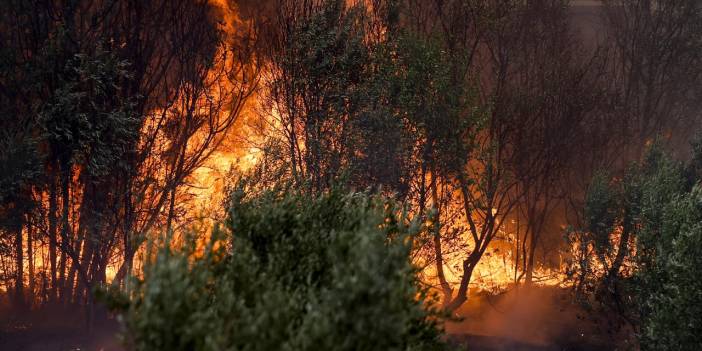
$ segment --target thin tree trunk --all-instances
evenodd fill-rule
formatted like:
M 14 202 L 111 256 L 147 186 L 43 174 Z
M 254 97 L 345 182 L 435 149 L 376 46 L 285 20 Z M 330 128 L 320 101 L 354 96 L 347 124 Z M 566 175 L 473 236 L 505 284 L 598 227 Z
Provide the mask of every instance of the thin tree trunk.
M 57 225 L 56 216 L 57 208 L 56 179 L 52 176 L 50 181 L 49 198 L 49 211 L 48 215 L 49 223 L 49 257 L 50 265 L 51 285 L 49 295 L 49 301 L 52 303 L 56 302 L 57 294 L 57 257 L 56 253 L 57 247 Z
M 482 234 L 478 234 L 478 230 L 477 227 L 470 217 L 472 214 L 468 201 L 469 198 L 468 189 L 463 177 L 460 173 L 459 178 L 463 200 L 464 212 L 469 223 L 470 228 L 469 229 L 474 241 L 474 247 L 471 254 L 463 261 L 463 274 L 456 295 L 449 304 L 445 305 L 445 308 L 450 311 L 453 311 L 457 309 L 467 300 L 469 284 L 471 280 L 473 272 L 482 254 L 481 246 L 483 245 L 482 240 L 486 238 L 485 235 L 484 228 Z
M 15 263 L 16 267 L 15 284 L 15 294 L 16 306 L 22 309 L 25 307 L 24 294 L 23 279 L 24 273 L 23 266 L 24 258 L 23 251 L 22 222 L 21 217 L 23 216 L 18 216 L 17 220 L 19 223 L 15 227 L 15 247 L 16 259 Z
M 544 201 L 544 205 L 540 212 L 535 203 L 534 209 L 530 211 L 530 218 L 528 219 L 531 233 L 530 249 L 527 267 L 526 284 L 529 285 L 533 283 L 533 275 L 535 260 L 535 253 L 539 243 L 547 216 L 551 209 L 549 205 L 548 192 L 545 193 L 541 193 L 547 198 Z
M 79 268 L 83 270 L 83 272 L 77 272 L 81 277 L 88 276 L 90 271 L 89 266 L 93 258 L 95 251 L 95 243 L 90 233 L 98 229 L 91 227 L 84 231 L 83 247 L 82 254 L 80 261 L 80 265 L 76 267 L 76 272 Z M 79 276 L 78 282 L 78 286 L 81 287 L 76 289 L 76 301 L 80 301 L 81 295 L 82 294 L 90 295 L 92 293 L 88 289 L 88 282 L 84 282 Z M 92 281 L 91 277 L 88 278 Z
M 438 195 L 435 171 L 432 174 L 431 188 L 432 194 L 432 201 L 436 209 L 436 216 L 433 220 L 433 236 L 437 274 L 442 291 L 444 295 L 444 304 L 448 304 L 451 300 L 452 296 L 452 290 L 446 279 L 444 271 L 444 264 L 442 251 L 441 238 L 440 208 L 438 205 Z
M 67 281 L 67 286 L 68 290 L 66 292 L 67 297 L 74 302 L 79 303 L 81 298 L 81 294 L 82 290 L 79 281 L 76 285 L 76 274 L 81 274 L 84 272 L 79 272 L 79 266 L 83 267 L 86 254 L 88 250 L 88 240 L 84 239 L 83 229 L 79 229 L 79 234 L 73 251 L 76 255 L 71 257 L 71 264 Z
M 522 276 L 519 272 L 519 265 L 521 257 L 520 256 L 521 249 L 520 244 L 520 233 L 521 229 L 520 224 L 520 219 L 519 221 L 520 216 L 518 215 L 516 219 L 515 239 L 514 262 L 514 283 L 517 287 Z
M 28 219 L 26 229 L 27 227 L 27 256 L 29 273 L 28 292 L 28 305 L 30 309 L 35 299 L 35 266 L 34 262 L 33 241 L 32 233 L 31 228 L 31 223 Z
M 166 231 L 167 237 L 171 237 L 172 226 L 173 218 L 175 214 L 175 203 L 176 191 L 177 189 L 174 183 L 173 185 L 170 192 L 169 206 L 168 210 L 167 219 Z M 165 244 L 170 245 L 170 242 Z
M 120 286 L 126 277 L 131 273 L 131 269 L 136 248 L 135 250 L 132 240 L 131 230 L 132 232 L 132 214 L 133 216 L 131 197 L 131 186 L 129 180 L 124 186 L 124 210 L 125 214 L 124 218 L 123 235 L 124 259 L 113 280 L 112 285 L 115 286 Z
M 69 238 L 70 234 L 69 212 L 70 210 L 70 184 L 72 180 L 72 174 L 70 166 L 67 162 L 64 162 L 61 170 L 62 174 L 62 217 L 61 240 L 62 244 L 60 280 L 62 289 L 62 299 L 64 304 L 67 303 L 71 296 L 65 280 L 65 272 L 67 256 L 66 250 L 69 250 L 70 244 Z
M 454 311 L 457 309 L 467 301 L 468 293 L 468 287 L 471 280 L 473 271 L 477 264 L 477 262 L 473 263 L 471 259 L 473 255 L 466 260 L 465 260 L 463 265 L 464 267 L 463 276 L 458 290 L 456 295 L 449 304 L 445 305 L 445 308 L 449 311 Z
M 616 281 L 619 275 L 619 271 L 628 252 L 628 243 L 630 236 L 631 231 L 627 229 L 624 229 L 621 236 L 618 249 L 617 254 L 609 270 L 605 279 L 605 285 L 608 289 L 612 289 L 613 285 Z
M 65 304 L 72 304 L 77 302 L 76 295 L 75 277 L 76 271 L 76 264 L 72 258 L 71 263 L 65 285 L 63 289 L 64 291 L 63 295 L 65 296 L 64 301 Z
M 538 242 L 539 236 L 538 232 L 541 228 L 537 228 L 535 215 L 536 209 L 529 210 L 529 218 L 527 219 L 529 228 L 529 232 L 531 235 L 529 242 L 528 256 L 525 263 L 526 264 L 525 269 L 526 274 L 525 279 L 525 285 L 530 286 L 532 285 L 533 279 L 535 253 Z
M 535 254 L 538 238 L 533 231 L 532 234 L 529 246 L 529 251 L 527 263 L 526 270 L 525 284 L 528 286 L 532 285 L 533 279 L 534 264 Z
M 59 263 L 59 277 L 58 282 L 56 288 L 58 289 L 59 295 L 57 301 L 62 301 L 60 302 L 65 303 L 65 290 L 64 288 L 65 284 L 66 268 L 66 264 L 67 256 L 65 251 L 61 249 L 61 253 Z M 65 245 L 65 243 L 62 238 L 62 245 Z

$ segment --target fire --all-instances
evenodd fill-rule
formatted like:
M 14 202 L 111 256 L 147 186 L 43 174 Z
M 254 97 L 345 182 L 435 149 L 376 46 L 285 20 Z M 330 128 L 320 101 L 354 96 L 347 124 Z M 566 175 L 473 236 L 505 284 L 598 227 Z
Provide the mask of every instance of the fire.
M 211 223 L 222 215 L 221 210 L 226 190 L 227 180 L 232 172 L 247 172 L 255 165 L 259 156 L 259 150 L 251 144 L 249 139 L 252 133 L 250 125 L 255 118 L 255 111 L 257 103 L 255 94 L 250 97 L 244 97 L 242 104 L 232 107 L 226 107 L 217 113 L 223 116 L 217 117 L 224 119 L 227 114 L 234 114 L 238 116 L 233 124 L 215 141 L 216 145 L 208 156 L 189 176 L 186 182 L 188 187 L 187 196 L 182 200 L 190 203 L 189 218 L 199 218 Z M 231 79 L 248 79 L 246 71 L 231 70 L 238 58 L 235 53 L 230 53 L 226 40 L 214 55 L 219 58 L 208 74 L 208 79 L 212 82 L 210 91 L 206 92 L 202 105 L 206 107 L 209 101 L 237 99 L 237 96 L 222 96 L 223 92 L 233 91 Z M 235 3 L 227 0 L 209 0 L 217 12 L 220 28 L 227 37 L 236 37 L 242 33 L 248 33 L 251 23 L 240 18 L 238 9 Z
M 265 137 L 261 131 L 251 127 L 261 116 L 258 110 L 263 107 L 255 93 L 244 105 L 237 121 L 216 141 L 217 146 L 201 164 L 195 168 L 186 181 L 187 187 L 186 194 L 178 194 L 178 201 L 189 202 L 187 219 L 200 218 L 209 226 L 223 215 L 222 210 L 226 194 L 227 181 L 232 172 L 244 173 L 252 169 L 260 159 L 262 151 L 256 146 L 263 143 Z M 503 230 L 493 241 L 473 273 L 471 280 L 471 290 L 496 292 L 507 289 L 516 283 L 519 273 L 515 266 L 516 254 L 515 235 Z M 172 113 L 178 114 L 193 113 L 207 114 L 206 107 L 210 100 L 227 99 L 220 94 L 227 91 L 228 77 L 221 73 L 234 64 L 235 58 L 228 54 L 225 47 L 220 47 L 215 55 L 218 59 L 207 75 L 211 89 L 198 99 L 196 110 L 188 112 L 184 111 L 189 101 L 177 101 L 173 110 L 156 109 L 150 113 L 154 116 Z M 251 25 L 240 18 L 235 3 L 225 0 L 209 0 L 217 8 L 220 19 L 220 29 L 229 35 L 235 35 L 241 29 Z M 448 282 L 455 290 L 462 277 L 462 265 L 466 251 L 459 247 L 449 249 L 444 254 L 444 271 Z M 536 284 L 549 285 L 560 285 L 564 280 L 563 269 L 559 267 L 554 269 L 542 268 L 535 269 Z M 36 254 L 32 262 L 26 261 L 25 273 L 32 265 L 34 270 L 44 272 L 49 271 L 44 245 L 34 243 Z M 436 282 L 436 266 L 430 262 L 423 262 L 425 267 L 421 274 L 427 281 Z M 107 283 L 113 280 L 119 268 L 119 263 L 116 258 L 109 262 L 106 271 Z M 279 118 L 274 108 L 264 114 L 268 119 L 265 124 L 275 127 Z M 167 150 L 170 146 L 167 138 L 160 136 L 157 142 L 162 150 Z M 161 182 L 166 182 L 166 169 L 153 176 Z M 189 151 L 196 147 L 203 136 L 195 134 L 194 142 Z M 465 231 L 462 235 L 462 242 L 470 242 L 469 234 Z M 156 127 L 152 124 L 145 123 L 145 134 L 149 134 L 148 129 Z M 230 109 L 225 108 L 217 113 L 224 114 L 235 113 Z M 143 257 L 143 250 L 136 256 Z M 137 258 L 136 267 L 141 264 Z
M 204 165 L 196 169 L 192 175 L 190 185 L 191 193 L 194 197 L 193 201 L 195 210 L 208 214 L 217 214 L 221 208 L 223 203 L 227 184 L 227 180 L 231 172 L 245 173 L 254 167 L 260 155 L 260 150 L 254 147 L 247 148 L 243 147 L 238 149 L 217 151 L 208 159 Z
M 189 139 L 185 153 L 202 152 L 206 155 L 185 180 L 185 190 L 176 192 L 177 203 L 187 203 L 188 213 L 182 220 L 183 224 L 195 217 L 205 218 L 211 223 L 221 208 L 228 174 L 232 170 L 247 171 L 257 162 L 258 154 L 256 149 L 247 144 L 232 142 L 250 130 L 245 127 L 251 114 L 244 111 L 252 110 L 253 102 L 245 96 L 228 96 L 237 93 L 236 88 L 232 89 L 232 80 L 246 79 L 250 72 L 232 69 L 240 58 L 227 49 L 225 41 L 213 56 L 213 65 L 206 73 L 204 93 L 197 92 L 195 87 L 183 84 L 173 104 L 166 108 L 155 108 L 149 111 L 141 131 L 143 135 L 154 136 L 154 140 L 140 139 L 140 148 L 146 143 L 155 142 L 155 151 L 147 163 L 151 165 L 169 165 L 163 158 L 173 157 L 173 139 L 167 136 L 169 126 L 163 126 L 163 121 L 182 123 L 183 115 L 212 121 L 225 120 L 227 116 L 237 115 L 241 118 L 227 128 L 227 132 L 211 141 L 205 140 L 207 131 L 196 131 Z M 51 270 L 48 245 L 38 238 L 30 237 L 30 231 L 26 227 L 22 231 L 22 251 L 25 256 L 22 265 L 24 286 L 31 290 L 29 296 L 41 296 L 47 293 L 42 283 L 47 284 Z M 210 0 L 218 16 L 220 29 L 228 38 L 243 32 L 250 24 L 240 18 L 234 2 L 225 0 Z M 109 253 L 105 269 L 105 282 L 110 285 L 121 266 L 123 253 L 116 243 Z M 74 185 L 71 190 L 71 200 L 69 205 L 68 222 L 73 226 L 71 235 L 78 234 L 75 228 L 80 221 L 80 200 L 83 190 Z M 174 171 L 166 166 L 154 166 L 155 173 L 147 176 L 160 187 L 175 181 L 169 173 Z M 12 258 L 1 256 L 0 271 L 14 274 Z M 136 253 L 133 272 L 137 272 L 144 258 L 144 247 Z M 161 220 L 147 235 L 158 236 L 167 229 Z M 48 192 L 34 194 L 44 209 L 48 207 Z M 13 280 L 9 278 L 0 280 L 0 292 L 10 291 L 11 287 L 3 285 Z M 80 184 L 81 169 L 73 169 L 74 184 Z M 198 150 L 206 141 L 212 145 L 211 149 Z M 76 253 L 82 259 L 85 249 L 80 246 Z M 164 216 L 168 210 L 166 205 L 159 215 Z M 71 266 L 73 258 L 66 258 L 67 265 Z M 80 285 L 77 278 L 71 282 L 75 286 Z M 38 227 L 48 225 L 45 223 L 33 223 Z M 178 215 L 174 217 L 176 222 L 182 221 Z M 77 244 L 88 239 L 78 238 Z M 149 192 L 146 197 L 154 197 L 153 192 Z M 143 200 L 158 202 L 151 198 Z M 216 111 L 217 116 L 212 116 L 212 111 Z M 228 101 L 242 101 L 234 103 Z
M 472 274 L 470 288 L 471 292 L 503 293 L 524 280 L 520 278 L 520 272 L 515 265 L 517 255 L 516 234 L 501 230 L 499 234 L 491 243 Z M 444 272 L 447 281 L 454 291 L 458 288 L 463 274 L 462 263 L 466 256 L 465 250 L 448 248 L 444 254 Z M 566 278 L 565 260 L 561 258 L 560 263 L 557 267 L 535 267 L 533 284 L 540 286 L 565 286 Z M 425 267 L 421 273 L 423 280 L 433 286 L 439 286 L 435 262 L 425 263 Z

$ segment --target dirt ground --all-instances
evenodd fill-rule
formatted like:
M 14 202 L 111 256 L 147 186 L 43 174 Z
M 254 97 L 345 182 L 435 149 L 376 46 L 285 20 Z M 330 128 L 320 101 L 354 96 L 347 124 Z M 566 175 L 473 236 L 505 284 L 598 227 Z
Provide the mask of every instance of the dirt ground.
M 523 288 L 496 295 L 473 292 L 470 299 L 456 314 L 457 320 L 446 324 L 447 339 L 459 350 L 482 351 L 597 351 L 616 350 L 629 351 L 639 349 L 631 341 L 631 330 L 603 312 L 590 310 L 582 305 L 574 303 L 567 291 L 556 288 L 535 288 L 529 290 Z M 82 314 L 68 309 L 47 309 L 30 314 L 19 314 L 9 310 L 0 308 L 0 351 L 124 351 L 118 338 L 119 324 L 112 318 L 100 318 L 89 332 Z
M 84 315 L 70 308 L 46 308 L 30 313 L 22 313 L 4 308 L 0 308 L 0 351 L 88 351 L 94 350 L 111 351 L 122 351 L 117 335 L 120 326 L 114 319 L 106 318 L 99 318 L 89 330 L 86 326 Z
M 468 346 L 471 351 L 526 350 L 592 351 L 621 350 L 637 350 L 631 328 L 615 315 L 574 302 L 569 291 L 554 287 L 537 287 L 529 289 L 523 287 L 498 295 L 474 293 L 469 301 L 455 314 L 462 320 L 447 323 L 446 330 L 454 341 Z

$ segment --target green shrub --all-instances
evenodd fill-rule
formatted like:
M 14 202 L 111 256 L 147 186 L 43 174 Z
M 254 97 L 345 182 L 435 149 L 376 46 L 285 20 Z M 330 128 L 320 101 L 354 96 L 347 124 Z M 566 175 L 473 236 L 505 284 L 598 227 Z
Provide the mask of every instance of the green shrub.
M 652 237 L 658 237 L 655 245 L 639 248 L 650 253 L 642 269 L 637 276 L 637 293 L 641 300 L 641 342 L 643 350 L 698 350 L 702 344 L 702 282 L 700 275 L 702 264 L 702 189 L 696 185 L 691 192 L 681 195 L 670 203 L 661 206 L 662 219 L 654 232 L 644 227 L 641 236 L 649 242 L 653 241 Z
M 409 262 L 412 227 L 396 215 L 396 208 L 385 200 L 356 193 L 348 194 L 337 189 L 315 198 L 296 193 L 271 191 L 249 198 L 241 191 L 233 192 L 228 218 L 221 228 L 216 228 L 206 248 L 202 249 L 191 240 L 179 250 L 162 249 L 145 269 L 144 276 L 130 293 L 131 299 L 123 314 L 128 346 L 138 350 L 431 350 L 443 348 L 437 323 L 439 317 L 424 289 L 420 287 L 415 277 L 416 269 Z
M 591 243 L 594 248 L 592 252 L 581 250 L 585 254 L 595 255 L 610 272 L 594 278 L 587 278 L 588 257 L 581 255 L 580 279 L 585 282 L 589 279 L 606 288 L 601 290 L 613 295 L 617 302 L 617 311 L 624 314 L 637 331 L 642 350 L 698 350 L 702 344 L 702 282 L 699 275 L 702 264 L 702 190 L 697 165 L 688 165 L 687 180 L 685 169 L 680 163 L 673 160 L 655 144 L 640 164 L 634 165 L 621 181 L 617 182 L 602 176 L 594 178 L 587 195 L 586 221 L 589 225 L 584 235 L 578 237 L 586 244 Z M 620 253 L 627 254 L 633 275 L 621 277 L 623 285 L 607 284 L 607 278 L 612 282 L 613 273 L 618 274 L 620 266 L 608 266 Z M 630 250 L 621 240 L 617 246 L 609 238 L 615 227 L 620 227 L 621 239 L 626 232 L 632 235 L 635 250 Z M 696 154 L 692 160 L 701 160 L 702 155 Z

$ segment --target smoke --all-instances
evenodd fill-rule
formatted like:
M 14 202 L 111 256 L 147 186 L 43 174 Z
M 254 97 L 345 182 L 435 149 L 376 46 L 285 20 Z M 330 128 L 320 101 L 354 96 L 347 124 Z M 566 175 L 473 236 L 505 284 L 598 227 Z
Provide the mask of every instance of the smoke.
M 590 349 L 597 350 L 613 348 L 617 344 L 626 343 L 632 331 L 616 321 L 616 317 L 602 311 L 593 310 L 575 302 L 569 291 L 556 287 L 535 287 L 521 287 L 500 295 L 474 294 L 468 302 L 455 313 L 463 320 L 447 323 L 446 328 L 448 333 L 455 335 L 477 349 L 496 350 L 529 349 L 529 347 L 544 349 L 571 349 L 574 345 L 579 349 Z
M 244 19 L 248 19 L 261 20 L 267 18 L 271 18 L 275 13 L 276 4 L 276 0 L 229 0 L 234 3 L 235 3 L 239 10 L 240 16 Z

